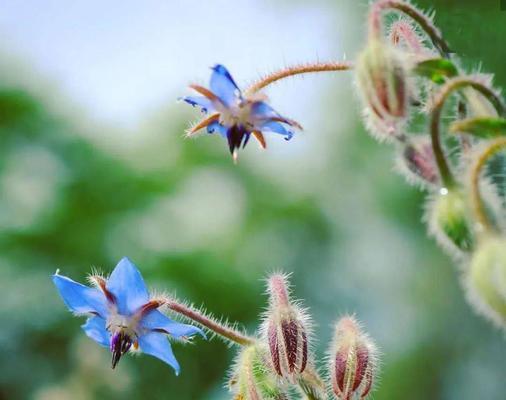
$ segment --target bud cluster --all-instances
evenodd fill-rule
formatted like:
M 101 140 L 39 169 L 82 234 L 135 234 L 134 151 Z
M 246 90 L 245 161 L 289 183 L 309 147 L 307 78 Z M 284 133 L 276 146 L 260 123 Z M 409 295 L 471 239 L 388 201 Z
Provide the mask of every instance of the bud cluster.
M 304 398 L 316 400 L 327 400 L 329 392 L 334 399 L 347 400 L 357 396 L 361 399 L 366 398 L 371 391 L 373 382 L 377 375 L 377 350 L 371 339 L 363 332 L 354 318 L 348 316 L 343 318 L 337 323 L 334 335 L 329 347 L 330 361 L 326 366 L 325 380 L 316 368 L 316 361 L 309 343 L 313 336 L 311 320 L 307 311 L 302 308 L 299 302 L 292 300 L 287 276 L 282 274 L 273 274 L 268 279 L 267 288 L 269 299 L 269 305 L 264 317 L 259 336 L 256 342 L 241 349 L 232 372 L 229 386 L 236 400 L 279 400 L 293 398 L 289 396 L 296 389 Z
M 499 188 L 495 187 L 497 180 L 489 179 L 482 172 L 492 155 L 506 147 L 506 108 L 500 93 L 493 88 L 491 75 L 465 72 L 433 22 L 433 17 L 425 14 L 407 1 L 376 0 L 370 6 L 367 42 L 356 63 L 356 83 L 365 111 L 365 125 L 375 137 L 396 143 L 399 170 L 405 175 L 410 183 L 415 183 L 429 191 L 426 202 L 426 220 L 429 232 L 446 251 L 463 265 L 462 278 L 472 304 L 484 315 L 506 328 L 506 250 L 506 234 L 501 227 L 501 219 L 505 216 L 504 199 L 498 200 Z M 491 195 L 483 196 L 481 192 L 485 187 Z M 427 132 L 419 131 L 423 122 L 427 128 Z M 401 14 L 402 18 L 386 18 Z M 451 109 L 447 104 L 455 104 Z

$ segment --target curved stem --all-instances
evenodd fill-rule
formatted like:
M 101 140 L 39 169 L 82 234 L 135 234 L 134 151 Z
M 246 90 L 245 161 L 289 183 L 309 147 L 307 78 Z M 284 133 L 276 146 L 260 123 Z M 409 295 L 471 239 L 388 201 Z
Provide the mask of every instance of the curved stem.
M 404 20 L 400 20 L 394 22 L 391 27 L 390 36 L 390 40 L 394 45 L 398 45 L 401 40 L 402 39 L 411 51 L 416 54 L 421 54 L 423 51 L 423 47 L 417 34 L 410 25 Z
M 184 304 L 180 303 L 173 299 L 164 299 L 164 303 L 168 308 L 205 327 L 217 334 L 238 344 L 244 346 L 255 344 L 255 339 L 245 335 L 236 330 L 221 324 L 206 316 L 200 312 Z
M 370 34 L 380 38 L 382 32 L 381 31 L 382 26 L 381 19 L 382 12 L 390 9 L 399 11 L 413 19 L 427 35 L 443 57 L 448 58 L 451 51 L 447 43 L 442 36 L 438 28 L 434 26 L 430 18 L 417 9 L 413 5 L 401 0 L 380 0 L 373 4 L 369 16 L 369 20 Z
M 449 96 L 454 92 L 465 87 L 471 87 L 483 95 L 495 108 L 499 115 L 503 115 L 506 110 L 500 98 L 492 89 L 480 82 L 468 77 L 463 77 L 459 78 L 455 78 L 447 82 L 441 89 L 435 100 L 433 110 L 431 116 L 431 122 L 430 126 L 431 134 L 432 147 L 441 177 L 443 184 L 448 188 L 455 186 L 455 180 L 448 165 L 440 139 L 440 122 L 442 110 L 445 103 Z
M 353 68 L 352 64 L 347 62 L 328 62 L 322 63 L 318 62 L 316 63 L 312 63 L 297 65 L 277 71 L 266 76 L 255 83 L 245 90 L 245 94 L 252 94 L 279 80 L 292 76 L 301 74 L 321 72 L 332 72 L 349 70 Z
M 499 151 L 506 148 L 506 138 L 500 138 L 491 143 L 479 156 L 474 165 L 471 171 L 471 190 L 472 208 L 479 223 L 486 229 L 493 229 L 493 225 L 488 216 L 480 192 L 479 181 L 483 167 L 489 159 Z

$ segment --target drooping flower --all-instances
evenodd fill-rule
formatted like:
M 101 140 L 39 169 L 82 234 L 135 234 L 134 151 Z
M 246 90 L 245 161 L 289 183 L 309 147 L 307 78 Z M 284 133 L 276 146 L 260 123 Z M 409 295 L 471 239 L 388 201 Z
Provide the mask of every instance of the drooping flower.
M 270 132 L 283 135 L 289 141 L 295 133 L 286 126 L 302 129 L 298 123 L 279 114 L 267 103 L 267 97 L 259 93 L 243 93 L 238 87 L 227 69 L 221 64 L 213 66 L 209 89 L 196 85 L 190 85 L 200 96 L 186 96 L 181 99 L 193 106 L 199 106 L 203 112 L 210 115 L 196 124 L 188 131 L 187 135 L 191 136 L 203 128 L 207 128 L 207 133 L 219 132 L 228 142 L 229 149 L 235 160 L 237 159 L 237 151 L 248 143 L 250 136 L 254 136 L 263 148 L 267 147 L 263 132 Z
M 126 256 L 117 265 L 107 280 L 99 276 L 91 276 L 90 280 L 96 287 L 90 287 L 83 285 L 57 273 L 53 275 L 53 281 L 68 309 L 78 315 L 85 315 L 90 316 L 82 327 L 86 335 L 104 347 L 109 347 L 112 354 L 112 369 L 116 366 L 122 356 L 131 350 L 140 350 L 145 353 L 156 357 L 170 365 L 178 375 L 180 369 L 179 365 L 173 353 L 167 336 L 175 338 L 188 338 L 196 334 L 205 335 L 199 328 L 173 321 L 158 310 L 163 304 L 163 300 L 151 299 L 139 270 Z

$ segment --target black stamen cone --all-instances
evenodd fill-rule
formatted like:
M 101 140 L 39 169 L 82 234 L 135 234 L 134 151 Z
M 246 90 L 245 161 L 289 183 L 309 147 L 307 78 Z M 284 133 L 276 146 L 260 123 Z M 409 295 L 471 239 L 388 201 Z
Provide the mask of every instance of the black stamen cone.
M 127 335 L 123 332 L 119 332 L 114 334 L 111 341 L 110 349 L 112 353 L 112 362 L 111 364 L 113 370 L 119 362 L 121 356 L 128 352 L 132 344 L 132 339 Z
M 227 135 L 230 153 L 233 154 L 235 149 L 239 149 L 242 144 L 243 148 L 247 143 L 250 135 L 250 133 L 244 126 L 240 125 L 234 125 L 228 129 Z

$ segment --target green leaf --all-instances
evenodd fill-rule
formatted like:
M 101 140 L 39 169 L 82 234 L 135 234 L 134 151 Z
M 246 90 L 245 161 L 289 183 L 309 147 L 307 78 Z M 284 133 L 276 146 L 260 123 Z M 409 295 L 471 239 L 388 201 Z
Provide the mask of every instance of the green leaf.
M 450 126 L 449 130 L 453 133 L 466 133 L 481 138 L 492 138 L 502 136 L 506 136 L 506 119 L 490 117 L 475 117 L 454 122 Z
M 442 58 L 436 58 L 420 62 L 414 69 L 414 72 L 419 75 L 427 78 L 431 80 L 437 84 L 443 84 L 447 78 L 454 77 L 458 75 L 458 69 L 450 60 Z

